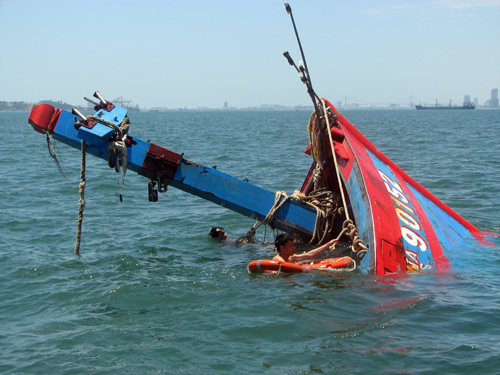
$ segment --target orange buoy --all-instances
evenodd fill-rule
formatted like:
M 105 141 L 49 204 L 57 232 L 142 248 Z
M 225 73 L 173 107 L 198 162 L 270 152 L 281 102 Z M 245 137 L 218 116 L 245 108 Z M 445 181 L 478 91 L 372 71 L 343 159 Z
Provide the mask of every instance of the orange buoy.
M 335 258 L 330 258 L 321 260 L 307 261 L 299 264 L 299 263 L 284 262 L 265 259 L 255 260 L 248 264 L 248 271 L 252 273 L 276 272 L 293 273 L 303 273 L 327 271 L 332 271 L 340 269 L 347 269 L 352 270 L 356 267 L 353 258 L 347 257 Z
M 276 272 L 299 273 L 304 273 L 308 272 L 306 268 L 298 264 L 293 263 L 289 262 L 284 262 L 265 259 L 260 260 L 255 260 L 249 263 L 248 268 L 249 272 L 255 272 L 259 273 L 266 272 Z

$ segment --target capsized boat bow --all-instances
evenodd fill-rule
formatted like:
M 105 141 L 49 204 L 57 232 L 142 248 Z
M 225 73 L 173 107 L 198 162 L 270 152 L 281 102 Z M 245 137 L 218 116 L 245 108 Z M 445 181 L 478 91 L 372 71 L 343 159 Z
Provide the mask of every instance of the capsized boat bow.
M 304 64 L 297 67 L 289 53 L 285 50 L 284 55 L 290 65 L 296 69 L 312 100 L 315 110 L 308 127 L 311 142 L 306 152 L 313 156 L 314 162 L 300 192 L 306 196 L 319 189 L 336 192 L 341 196 L 345 217 L 344 228 L 347 223 L 355 228 L 351 231 L 352 249 L 358 259 L 368 257 L 370 264 L 370 270 L 379 275 L 412 271 L 436 270 L 444 273 L 451 267 L 445 252 L 470 241 L 485 242 L 486 235 L 434 196 L 421 185 L 411 178 L 400 168 L 382 153 L 329 102 L 320 98 L 313 89 L 310 76 L 290 5 L 285 0 L 285 8 L 291 19 Z
M 407 174 L 379 150 L 329 102 L 321 99 L 324 109 L 319 120 L 315 117 L 311 122 L 322 124 L 327 119 L 330 126 L 328 134 L 318 135 L 317 145 L 307 147 L 306 154 L 318 154 L 317 148 L 321 149 L 300 191 L 306 195 L 320 184 L 331 189 L 338 189 L 339 183 L 336 179 L 335 172 L 339 171 L 340 185 L 346 191 L 348 212 L 353 215 L 361 240 L 367 245 L 370 268 L 378 275 L 400 272 L 434 270 L 445 272 L 450 268 L 449 260 L 446 255 L 449 251 L 470 241 L 485 242 L 488 234 L 481 231 L 437 198 Z M 318 182 L 317 169 L 320 165 L 322 173 Z M 320 134 L 320 124 L 313 131 Z

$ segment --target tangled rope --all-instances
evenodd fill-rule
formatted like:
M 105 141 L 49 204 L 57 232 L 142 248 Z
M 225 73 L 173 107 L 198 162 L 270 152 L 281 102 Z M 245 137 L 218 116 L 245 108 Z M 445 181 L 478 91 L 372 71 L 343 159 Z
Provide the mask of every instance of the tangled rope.
M 107 124 L 107 120 L 105 125 L 111 126 L 118 131 L 113 141 L 109 144 L 107 149 L 108 153 L 108 164 L 110 168 L 114 168 L 117 173 L 120 173 L 120 167 L 123 172 L 123 176 L 125 176 L 127 168 L 127 148 L 126 143 L 128 131 L 130 127 L 130 123 L 127 115 L 119 126 L 117 126 L 111 123 Z
M 359 259 L 363 258 L 365 253 L 368 251 L 368 247 L 363 243 L 359 236 L 359 232 L 356 227 L 354 223 L 350 219 L 346 219 L 343 224 L 343 228 L 342 232 L 350 238 L 352 242 L 351 248 L 358 258 Z
M 345 235 L 349 237 L 352 242 L 352 250 L 360 260 L 369 249 L 360 239 L 359 232 L 350 217 L 347 207 L 347 200 L 345 196 L 339 168 L 335 155 L 334 145 L 331 133 L 331 122 L 338 126 L 338 120 L 335 114 L 326 107 L 326 102 L 321 100 L 322 114 L 317 110 L 312 113 L 308 125 L 308 130 L 311 147 L 311 154 L 315 163 L 315 167 L 313 175 L 313 190 L 306 195 L 298 191 L 289 196 L 285 192 L 279 191 L 275 193 L 275 201 L 269 212 L 262 222 L 257 221 L 250 229 L 245 236 L 239 238 L 237 242 L 255 242 L 255 233 L 260 226 L 272 223 L 276 213 L 287 200 L 295 200 L 312 208 L 316 211 L 316 218 L 314 232 L 309 244 L 322 244 L 331 239 L 333 233 L 336 229 L 335 220 L 340 216 L 345 217 L 338 239 Z M 339 192 L 334 191 L 326 185 L 324 177 L 324 168 L 326 157 L 326 150 L 324 150 L 325 130 L 328 134 L 329 145 L 334 163 Z
M 306 195 L 296 190 L 293 195 L 298 201 L 312 208 L 316 211 L 316 220 L 313 235 L 308 244 L 321 244 L 331 240 L 331 234 L 335 227 L 335 221 L 338 216 L 342 214 L 343 209 L 339 204 L 339 197 L 335 192 L 322 188 L 321 188 Z
M 251 243 L 255 243 L 255 232 L 263 225 L 270 225 L 274 219 L 277 211 L 289 200 L 293 200 L 301 203 L 313 208 L 316 212 L 316 220 L 313 235 L 308 244 L 320 244 L 326 242 L 331 239 L 331 234 L 334 227 L 334 222 L 336 218 L 343 210 L 339 205 L 339 199 L 337 193 L 323 189 L 307 195 L 297 191 L 289 195 L 282 191 L 276 191 L 274 203 L 266 217 L 261 221 L 257 221 L 250 229 L 245 236 L 239 238 L 236 242 L 240 243 L 244 242 Z
M 275 198 L 274 203 L 269 212 L 262 222 L 257 220 L 255 224 L 250 228 L 246 235 L 241 237 L 237 239 L 237 243 L 240 244 L 244 242 L 247 243 L 254 243 L 256 242 L 255 238 L 255 234 L 257 230 L 260 226 L 269 224 L 273 221 L 275 214 L 282 206 L 285 202 L 293 198 L 293 196 L 288 196 L 285 192 L 281 191 L 277 191 L 275 194 Z

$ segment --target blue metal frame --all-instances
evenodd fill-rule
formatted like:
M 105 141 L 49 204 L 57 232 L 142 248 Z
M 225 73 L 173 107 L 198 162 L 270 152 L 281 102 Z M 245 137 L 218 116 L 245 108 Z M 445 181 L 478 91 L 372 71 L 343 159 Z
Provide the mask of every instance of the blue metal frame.
M 169 185 L 217 204 L 254 219 L 261 221 L 265 218 L 273 206 L 275 199 L 274 193 L 247 182 L 238 179 L 213 168 L 205 167 L 182 159 Z M 108 156 L 107 149 L 113 129 L 105 125 L 98 123 L 91 129 L 81 127 L 79 130 L 75 129 L 74 115 L 62 110 L 52 136 L 57 140 L 75 148 L 80 148 L 82 139 L 87 142 L 87 153 L 107 160 Z M 288 200 L 276 213 L 271 225 L 281 230 L 296 234 L 307 241 L 313 236 L 316 218 L 316 212 L 311 208 L 296 201 Z M 127 168 L 144 175 L 144 162 L 151 144 L 134 137 L 133 144 L 127 148 Z M 118 125 L 126 115 L 122 107 L 116 106 L 110 113 L 102 110 L 95 114 Z M 114 115 L 115 110 L 120 116 Z

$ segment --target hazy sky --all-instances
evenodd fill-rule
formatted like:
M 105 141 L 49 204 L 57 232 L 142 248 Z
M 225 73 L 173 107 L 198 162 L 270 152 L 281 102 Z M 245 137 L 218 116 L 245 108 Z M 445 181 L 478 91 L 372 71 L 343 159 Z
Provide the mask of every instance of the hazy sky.
M 301 60 L 292 25 L 281 0 L 0 0 L 0 101 L 20 101 L 61 100 L 75 105 L 84 104 L 83 96 L 91 96 L 96 89 L 107 99 L 123 97 L 142 107 L 221 107 L 226 100 L 230 106 L 258 106 L 262 104 L 309 105 L 310 99 L 297 74 L 281 54 L 287 49 L 296 62 Z M 289 0 L 303 45 L 313 85 L 317 93 L 333 102 L 342 101 L 365 103 L 408 103 L 411 95 L 415 103 L 462 101 L 465 93 L 478 98 L 480 105 L 490 97 L 491 89 L 500 87 L 500 0 Z

